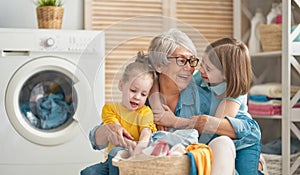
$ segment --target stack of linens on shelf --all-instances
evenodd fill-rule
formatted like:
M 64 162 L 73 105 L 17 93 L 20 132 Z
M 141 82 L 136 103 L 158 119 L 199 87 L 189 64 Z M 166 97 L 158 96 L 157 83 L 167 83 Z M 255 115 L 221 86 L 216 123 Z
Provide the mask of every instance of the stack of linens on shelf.
M 282 89 L 281 84 L 277 83 L 267 83 L 265 84 L 255 85 L 251 87 L 249 94 L 249 103 L 248 101 L 249 112 L 253 115 L 262 115 L 266 116 L 271 115 L 281 115 L 282 97 Z M 300 86 L 291 86 L 291 97 L 292 97 L 300 90 Z M 296 108 L 300 108 L 300 101 L 299 101 L 292 107 Z

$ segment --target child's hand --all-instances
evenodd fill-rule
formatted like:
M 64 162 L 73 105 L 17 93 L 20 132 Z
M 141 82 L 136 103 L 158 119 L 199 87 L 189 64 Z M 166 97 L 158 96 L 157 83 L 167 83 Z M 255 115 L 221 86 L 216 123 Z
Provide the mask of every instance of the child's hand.
M 132 156 L 136 156 L 142 154 L 142 150 L 146 148 L 146 147 L 141 146 L 137 145 L 133 151 L 131 155 Z
M 150 128 L 143 128 L 141 132 L 141 135 L 140 135 L 138 143 L 134 149 L 131 155 L 131 156 L 135 156 L 141 154 L 142 154 L 142 150 L 145 149 L 148 145 L 152 132 L 151 132 Z

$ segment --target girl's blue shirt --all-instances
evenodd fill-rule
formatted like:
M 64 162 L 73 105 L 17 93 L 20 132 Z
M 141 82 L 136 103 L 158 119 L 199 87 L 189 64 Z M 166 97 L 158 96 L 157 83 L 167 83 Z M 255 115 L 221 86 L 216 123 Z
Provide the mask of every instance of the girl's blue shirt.
M 237 98 L 227 98 L 227 100 L 231 100 L 236 102 L 236 103 L 240 104 L 240 108 L 237 115 L 235 117 L 231 117 L 227 116 L 225 117 L 231 124 L 236 134 L 237 138 L 237 139 L 233 140 L 236 147 L 236 151 L 244 148 L 249 147 L 260 142 L 261 138 L 261 133 L 260 128 L 258 124 L 255 120 L 253 120 L 251 116 L 248 112 L 247 99 L 247 95 L 242 95 Z M 218 98 L 213 94 L 215 93 L 211 93 L 209 85 L 204 81 L 203 80 L 200 71 L 196 71 L 193 76 L 194 80 L 199 87 L 200 89 L 204 89 L 207 93 L 209 93 L 211 98 L 210 100 L 211 104 L 210 108 L 209 115 L 214 116 L 215 113 L 218 106 L 222 99 Z M 218 136 L 216 135 L 215 135 L 211 137 L 213 138 Z

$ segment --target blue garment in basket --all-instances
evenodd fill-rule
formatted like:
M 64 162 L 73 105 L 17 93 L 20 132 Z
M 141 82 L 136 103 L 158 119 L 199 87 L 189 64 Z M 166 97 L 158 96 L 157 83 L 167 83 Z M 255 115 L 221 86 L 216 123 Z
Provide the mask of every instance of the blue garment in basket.
M 198 174 L 198 170 L 196 164 L 194 156 L 191 152 L 186 152 L 186 154 L 188 157 L 190 161 L 190 166 L 191 164 L 190 169 L 190 175 L 197 175 Z

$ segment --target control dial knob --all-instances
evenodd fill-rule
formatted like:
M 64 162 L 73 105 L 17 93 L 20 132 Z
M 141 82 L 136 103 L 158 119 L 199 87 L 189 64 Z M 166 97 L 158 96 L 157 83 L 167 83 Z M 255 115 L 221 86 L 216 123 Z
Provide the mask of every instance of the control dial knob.
M 45 46 L 47 47 L 51 47 L 55 45 L 55 40 L 54 39 L 50 37 L 51 38 L 47 38 L 45 41 Z

